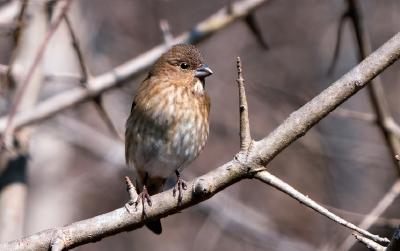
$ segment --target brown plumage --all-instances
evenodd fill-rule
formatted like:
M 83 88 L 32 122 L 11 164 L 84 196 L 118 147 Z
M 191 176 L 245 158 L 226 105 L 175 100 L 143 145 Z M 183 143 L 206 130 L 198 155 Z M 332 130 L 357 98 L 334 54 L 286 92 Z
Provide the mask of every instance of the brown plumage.
M 209 120 L 210 100 L 204 88 L 204 78 L 213 73 L 204 63 L 200 52 L 192 45 L 181 44 L 173 47 L 159 58 L 149 73 L 147 78 L 141 83 L 134 98 L 130 115 L 126 123 L 125 144 L 126 163 L 134 168 L 139 188 L 145 187 L 150 195 L 161 192 L 166 179 L 174 173 L 181 170 L 197 157 L 203 148 L 207 139 L 209 131 Z M 149 228 L 156 233 L 161 233 L 161 223 L 157 221 L 148 223 Z M 179 196 L 178 202 L 181 198 L 181 188 L 185 188 L 183 183 L 178 183 Z

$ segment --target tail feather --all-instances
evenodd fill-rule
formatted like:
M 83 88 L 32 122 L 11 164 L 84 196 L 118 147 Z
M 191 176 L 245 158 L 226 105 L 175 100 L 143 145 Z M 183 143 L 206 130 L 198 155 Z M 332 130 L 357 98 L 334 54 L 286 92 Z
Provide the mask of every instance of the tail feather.
M 154 221 L 153 221 L 146 223 L 146 227 L 148 228 L 154 233 L 158 235 L 162 233 L 162 227 L 161 222 L 160 220 L 156 220 Z

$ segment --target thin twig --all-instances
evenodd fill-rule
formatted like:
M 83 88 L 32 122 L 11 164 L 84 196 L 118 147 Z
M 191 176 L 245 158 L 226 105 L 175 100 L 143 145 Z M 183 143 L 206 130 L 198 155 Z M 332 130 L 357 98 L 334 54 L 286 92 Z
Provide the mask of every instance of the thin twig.
M 359 241 L 367 246 L 367 248 L 377 251 L 385 251 L 386 249 L 385 247 L 372 240 L 358 234 L 354 233 L 352 235 Z
M 341 45 L 341 39 L 344 26 L 346 19 L 349 18 L 349 13 L 347 10 L 341 17 L 339 23 L 336 35 L 336 40 L 334 52 L 331 63 L 327 71 L 328 75 L 331 75 L 333 72 L 336 66 L 339 56 Z
M 369 229 L 375 222 L 386 210 L 394 201 L 399 195 L 400 193 L 400 179 L 398 179 L 392 186 L 389 190 L 377 204 L 364 218 L 358 226 L 363 229 Z M 354 240 L 352 236 L 348 236 L 338 249 L 339 250 L 350 250 L 351 248 L 354 244 Z
M 334 214 L 327 209 L 323 207 L 313 200 L 307 196 L 301 193 L 291 186 L 277 177 L 268 172 L 264 170 L 265 171 L 258 172 L 254 177 L 265 183 L 266 183 L 288 195 L 301 203 L 317 212 L 326 217 L 341 225 L 346 227 L 376 241 L 384 243 L 389 243 L 389 239 L 380 237 L 360 228 L 353 224 Z
M 64 17 L 65 22 L 72 41 L 72 45 L 75 52 L 77 56 L 81 71 L 81 85 L 86 88 L 89 80 L 91 77 L 90 73 L 81 49 L 79 43 L 78 39 L 75 33 L 69 18 L 67 14 L 65 14 Z M 119 139 L 122 140 L 122 136 L 119 134 L 112 121 L 105 109 L 103 105 L 101 96 L 100 95 L 93 98 L 93 102 L 97 111 L 101 118 L 104 122 L 111 133 Z
M 172 35 L 168 21 L 164 19 L 161 19 L 159 23 L 160 28 L 162 32 L 165 44 L 170 47 L 172 44 L 173 39 L 173 35 Z
M 251 143 L 251 137 L 249 120 L 248 111 L 248 106 L 247 101 L 244 84 L 245 81 L 243 77 L 242 68 L 240 57 L 237 57 L 237 68 L 238 76 L 237 81 L 239 93 L 239 101 L 240 123 L 240 147 L 241 151 L 247 151 Z

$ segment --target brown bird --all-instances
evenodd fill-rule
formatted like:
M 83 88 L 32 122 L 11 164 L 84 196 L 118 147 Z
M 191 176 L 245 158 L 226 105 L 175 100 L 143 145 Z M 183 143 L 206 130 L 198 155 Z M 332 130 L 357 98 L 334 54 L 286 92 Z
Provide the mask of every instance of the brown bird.
M 205 145 L 209 132 L 209 121 L 210 99 L 205 90 L 205 78 L 213 73 L 209 67 L 204 63 L 201 54 L 193 45 L 181 44 L 173 47 L 159 58 L 153 66 L 147 77 L 140 85 L 134 98 L 130 115 L 126 123 L 125 142 L 125 155 L 128 166 L 133 166 L 135 171 L 137 186 L 141 190 L 136 204 L 141 200 L 144 208 L 144 200 L 151 206 L 150 196 L 162 191 L 165 180 L 175 172 L 177 176 L 177 182 L 173 191 L 173 196 L 178 190 L 178 204 L 182 199 L 182 190 L 186 190 L 186 184 L 180 177 L 180 171 L 197 157 Z M 161 222 L 158 220 L 146 223 L 147 227 L 157 234 L 162 232 Z

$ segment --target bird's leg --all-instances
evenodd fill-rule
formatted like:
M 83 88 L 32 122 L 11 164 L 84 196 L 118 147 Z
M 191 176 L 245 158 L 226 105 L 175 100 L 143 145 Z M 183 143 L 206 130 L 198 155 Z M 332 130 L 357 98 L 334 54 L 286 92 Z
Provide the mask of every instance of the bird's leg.
M 146 216 L 145 209 L 145 203 L 146 201 L 149 206 L 152 206 L 152 202 L 150 196 L 146 187 L 147 182 L 148 178 L 148 174 L 146 171 L 146 173 L 143 184 L 144 184 L 142 190 L 138 195 L 136 201 L 134 202 L 136 211 L 137 209 L 137 207 L 140 202 L 142 203 L 142 213 L 145 217 Z
M 141 192 L 139 193 L 137 198 L 135 202 L 134 201 L 136 210 L 138 205 L 141 201 L 142 205 L 143 215 L 146 215 L 145 210 L 145 203 L 146 201 L 149 206 L 152 206 L 152 202 L 149 194 L 145 185 L 143 185 L 143 188 Z
M 177 181 L 173 189 L 173 194 L 174 198 L 176 195 L 176 191 L 178 191 L 178 204 L 181 204 L 182 200 L 182 190 L 186 190 L 187 189 L 187 185 L 185 181 L 180 177 L 180 173 L 177 169 L 175 172 L 175 173 L 177 177 Z

